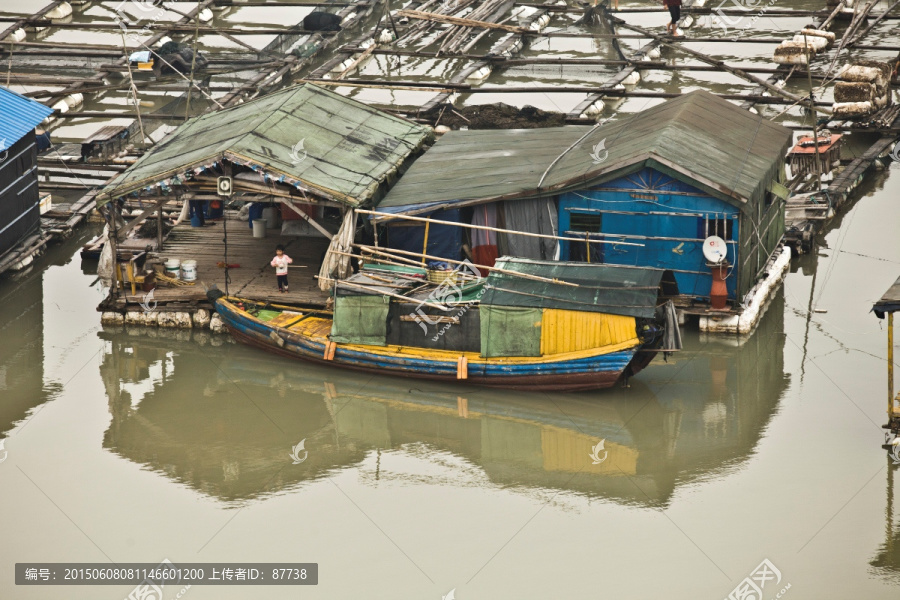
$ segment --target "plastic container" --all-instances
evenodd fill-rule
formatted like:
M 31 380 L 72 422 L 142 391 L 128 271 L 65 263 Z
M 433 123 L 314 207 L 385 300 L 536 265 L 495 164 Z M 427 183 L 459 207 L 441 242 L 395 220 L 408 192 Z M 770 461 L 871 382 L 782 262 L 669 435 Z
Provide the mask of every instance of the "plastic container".
M 279 225 L 279 218 L 278 209 L 274 207 L 265 207 L 262 212 L 262 219 L 266 221 L 268 229 L 276 229 Z
M 196 281 L 197 277 L 197 260 L 184 260 L 181 265 L 181 278 L 185 281 Z
M 253 238 L 266 238 L 266 230 L 267 224 L 266 220 L 263 219 L 253 220 L 252 226 Z
M 180 277 L 180 273 L 181 261 L 178 259 L 167 259 L 165 265 L 165 274 L 170 277 L 177 279 L 181 278 Z

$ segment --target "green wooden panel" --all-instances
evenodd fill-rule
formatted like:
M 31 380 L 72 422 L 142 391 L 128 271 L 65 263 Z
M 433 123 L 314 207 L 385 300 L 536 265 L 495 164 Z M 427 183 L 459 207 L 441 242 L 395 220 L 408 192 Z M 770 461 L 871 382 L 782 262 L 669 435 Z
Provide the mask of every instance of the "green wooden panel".
M 335 302 L 334 316 L 331 337 L 333 341 L 341 343 L 386 346 L 387 321 L 390 304 L 390 298 L 386 296 L 336 296 Z
M 542 309 L 483 305 L 479 307 L 481 332 L 481 356 L 486 357 L 509 357 L 540 356 L 541 323 Z

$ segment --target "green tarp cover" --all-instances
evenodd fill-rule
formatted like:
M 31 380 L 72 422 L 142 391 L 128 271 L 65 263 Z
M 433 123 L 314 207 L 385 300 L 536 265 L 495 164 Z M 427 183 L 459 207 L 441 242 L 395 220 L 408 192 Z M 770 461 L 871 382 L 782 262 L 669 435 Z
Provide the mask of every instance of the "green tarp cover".
M 530 308 L 482 305 L 480 307 L 481 345 L 481 356 L 489 357 L 540 356 L 542 310 L 538 308 Z
M 376 194 L 383 193 L 382 187 L 431 136 L 430 129 L 384 112 L 338 94 L 310 84 L 283 89 L 239 105 L 192 118 L 153 147 L 126 171 L 118 176 L 97 195 L 97 205 L 172 178 L 184 179 L 186 171 L 223 160 L 250 165 L 260 174 L 259 183 L 264 183 L 263 172 L 273 181 L 296 182 L 335 201 L 354 206 L 375 200 Z
M 388 296 L 339 296 L 335 298 L 334 316 L 331 335 L 332 340 L 339 343 L 386 346 L 387 324 L 390 301 Z
M 665 270 L 657 269 L 570 262 L 538 261 L 504 257 L 497 261 L 496 266 L 502 269 L 576 284 L 577 287 L 558 283 L 538 281 L 496 271 L 492 271 L 487 279 L 481 305 L 482 312 L 489 306 L 548 308 L 596 312 L 646 318 L 654 318 L 660 283 L 675 282 L 670 272 L 664 280 Z

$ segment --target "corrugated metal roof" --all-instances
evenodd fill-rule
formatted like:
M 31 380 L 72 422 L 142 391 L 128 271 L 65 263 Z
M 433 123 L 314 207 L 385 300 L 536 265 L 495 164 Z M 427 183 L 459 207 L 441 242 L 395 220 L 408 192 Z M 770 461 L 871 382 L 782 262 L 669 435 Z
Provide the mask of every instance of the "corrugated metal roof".
M 0 150 L 6 150 L 30 131 L 35 129 L 45 118 L 53 112 L 50 108 L 33 100 L 20 95 L 0 85 Z
M 649 109 L 593 129 L 578 126 L 546 129 L 457 131 L 446 134 L 424 156 L 417 161 L 379 204 L 379 209 L 394 212 L 416 212 L 436 206 L 552 194 L 592 186 L 648 166 L 685 180 L 744 210 L 764 197 L 766 184 L 779 172 L 792 137 L 791 131 L 705 91 L 695 91 Z M 549 170 L 540 188 L 537 184 L 548 167 L 566 150 L 570 149 Z
M 310 84 L 285 89 L 231 108 L 206 114 L 187 121 L 107 186 L 97 198 L 102 203 L 174 176 L 182 177 L 186 170 L 226 158 L 255 166 L 277 181 L 282 175 L 336 200 L 355 205 L 371 200 L 384 180 L 393 173 L 432 135 L 429 128 L 407 121 Z

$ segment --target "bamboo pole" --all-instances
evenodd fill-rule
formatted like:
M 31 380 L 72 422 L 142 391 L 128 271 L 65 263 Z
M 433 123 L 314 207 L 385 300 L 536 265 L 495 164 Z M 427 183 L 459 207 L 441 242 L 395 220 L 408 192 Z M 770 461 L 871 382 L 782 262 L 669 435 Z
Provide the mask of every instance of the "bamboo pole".
M 349 282 L 345 280 L 338 280 L 331 278 L 327 278 L 316 275 L 315 279 L 325 279 L 333 282 L 337 285 L 349 287 L 368 292 L 374 292 L 410 303 L 414 303 L 438 309 L 448 313 L 456 308 L 430 302 L 426 300 L 419 301 L 419 300 L 398 294 L 377 289 L 379 286 L 375 284 L 371 286 L 363 285 Z
M 363 209 L 356 209 L 358 214 L 366 214 L 378 217 L 386 217 L 380 221 L 397 220 L 408 220 L 429 223 L 448 225 L 480 230 L 517 235 L 528 237 L 532 237 L 562 241 L 571 241 L 582 242 L 581 238 L 566 237 L 505 229 L 488 226 L 470 224 L 440 220 L 403 214 L 384 213 L 382 212 Z M 606 243 L 616 245 L 643 247 L 645 244 L 608 240 L 595 240 L 594 243 Z
M 474 267 L 480 270 L 493 271 L 530 280 L 569 286 L 574 287 L 581 287 L 580 285 L 565 281 L 547 278 L 534 275 L 517 272 L 494 266 L 481 265 L 469 262 L 450 259 L 429 255 L 422 255 L 426 258 L 462 265 L 463 264 Z M 373 253 L 387 256 L 396 259 L 401 259 L 402 257 L 393 256 L 389 253 L 397 253 L 402 255 L 419 256 L 415 253 L 397 249 L 384 249 L 380 250 L 370 246 L 359 244 L 353 244 L 357 247 Z

